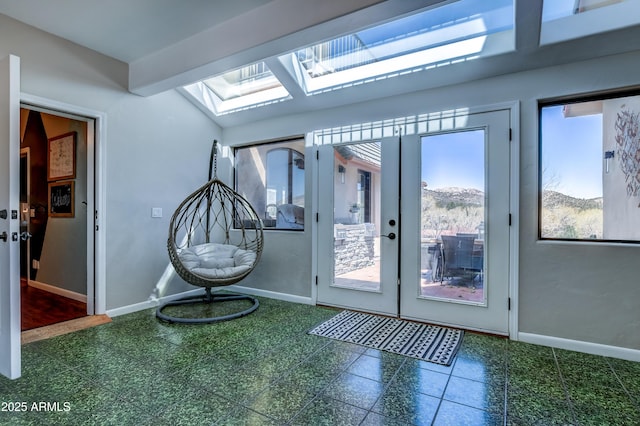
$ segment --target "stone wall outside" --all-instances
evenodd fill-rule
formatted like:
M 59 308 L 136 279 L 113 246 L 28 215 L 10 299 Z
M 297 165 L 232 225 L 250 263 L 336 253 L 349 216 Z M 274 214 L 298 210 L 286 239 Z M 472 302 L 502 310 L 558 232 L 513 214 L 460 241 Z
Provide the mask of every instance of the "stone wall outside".
M 334 251 L 335 267 L 334 274 L 337 276 L 355 270 L 374 265 L 375 259 L 375 252 L 374 245 L 376 236 L 374 224 L 365 223 L 352 225 L 334 224 Z

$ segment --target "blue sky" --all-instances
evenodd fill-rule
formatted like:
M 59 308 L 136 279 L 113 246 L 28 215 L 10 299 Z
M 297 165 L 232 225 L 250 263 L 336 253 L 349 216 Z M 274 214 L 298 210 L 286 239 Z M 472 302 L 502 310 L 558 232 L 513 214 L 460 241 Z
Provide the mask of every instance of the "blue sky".
M 579 198 L 593 198 L 602 196 L 603 148 L 603 127 L 601 114 L 564 118 L 562 112 L 562 106 L 543 107 L 541 118 L 542 122 L 541 129 L 542 146 L 541 153 L 541 165 L 543 186 L 556 191 Z
M 542 21 L 544 22 L 572 15 L 575 2 L 575 0 L 545 0 L 543 4 L 543 8 Z
M 421 177 L 422 181 L 427 182 L 428 189 L 436 189 L 448 187 L 457 187 L 472 188 L 484 191 L 484 130 L 475 130 L 453 133 L 438 134 L 422 138 L 422 164 Z
M 542 115 L 541 136 L 542 140 L 541 157 L 542 184 L 544 189 L 551 189 L 578 198 L 593 198 L 602 196 L 603 147 L 602 114 L 564 118 L 561 105 L 543 108 Z M 421 176 L 430 189 L 449 187 L 463 187 L 484 190 L 484 130 L 469 131 L 434 135 L 423 138 L 422 163 Z

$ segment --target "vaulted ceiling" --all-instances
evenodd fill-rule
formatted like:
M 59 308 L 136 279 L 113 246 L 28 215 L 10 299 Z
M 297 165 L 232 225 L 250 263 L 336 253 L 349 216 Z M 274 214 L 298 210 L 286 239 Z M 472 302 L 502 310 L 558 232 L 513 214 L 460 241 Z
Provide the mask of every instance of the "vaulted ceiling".
M 515 0 L 515 50 L 416 74 L 308 97 L 299 89 L 289 73 L 279 67 L 273 59 L 284 53 L 420 10 L 451 2 L 440 0 L 233 0 L 56 0 L 0 0 L 0 13 L 129 64 L 129 90 L 133 93 L 146 96 L 172 89 L 258 61 L 274 65 L 272 70 L 292 95 L 292 100 L 212 118 L 223 127 L 238 125 L 266 118 L 332 107 L 424 89 L 449 85 L 498 75 L 636 50 L 640 47 L 634 40 L 640 40 L 640 26 L 633 23 L 597 34 L 540 45 L 542 0 Z

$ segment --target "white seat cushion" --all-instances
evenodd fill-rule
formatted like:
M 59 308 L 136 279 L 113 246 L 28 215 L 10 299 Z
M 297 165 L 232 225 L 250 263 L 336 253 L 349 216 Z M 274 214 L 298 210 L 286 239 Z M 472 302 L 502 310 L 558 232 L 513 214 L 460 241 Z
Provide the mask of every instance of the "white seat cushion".
M 222 279 L 240 275 L 250 270 L 254 263 L 256 258 L 256 253 L 252 251 L 241 249 L 236 246 L 232 245 L 216 243 L 206 243 L 187 248 L 181 251 L 179 255 L 180 260 L 185 267 L 193 273 L 200 276 L 212 279 Z

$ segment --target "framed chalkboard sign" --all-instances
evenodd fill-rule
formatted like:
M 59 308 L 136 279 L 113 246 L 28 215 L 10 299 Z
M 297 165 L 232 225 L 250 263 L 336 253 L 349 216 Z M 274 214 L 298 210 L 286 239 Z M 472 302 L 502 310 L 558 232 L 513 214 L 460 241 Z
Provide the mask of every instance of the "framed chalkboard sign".
M 75 178 L 76 170 L 76 132 L 71 132 L 49 139 L 48 142 L 48 181 L 53 181 L 65 179 L 71 179 Z
M 52 182 L 48 184 L 49 216 L 52 217 L 65 217 L 70 218 L 74 217 L 74 181 L 61 181 L 59 182 Z

